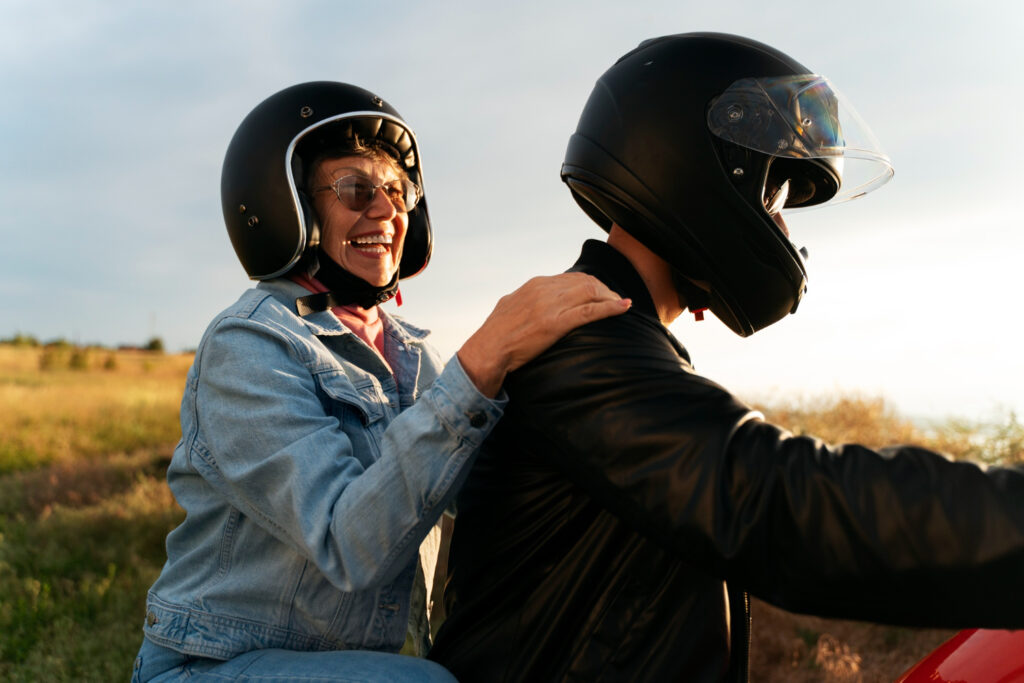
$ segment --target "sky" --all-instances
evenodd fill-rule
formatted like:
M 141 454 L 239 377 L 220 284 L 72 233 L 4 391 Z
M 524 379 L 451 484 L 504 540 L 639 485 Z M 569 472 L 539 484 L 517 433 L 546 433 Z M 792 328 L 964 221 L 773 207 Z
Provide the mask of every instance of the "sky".
M 219 180 L 224 150 L 238 123 L 259 101 L 290 84 L 321 79 L 349 82 L 376 92 L 396 107 L 418 135 L 435 239 L 434 258 L 426 272 L 403 283 L 403 317 L 433 330 L 435 346 L 449 356 L 486 317 L 497 300 L 533 275 L 558 273 L 573 264 L 583 240 L 604 235 L 576 206 L 558 175 L 565 147 L 594 82 L 616 59 L 649 37 L 693 31 L 731 32 L 772 44 L 832 81 L 870 126 L 895 166 L 895 180 L 861 200 L 787 217 L 795 243 L 808 247 L 809 290 L 797 313 L 744 340 L 711 317 L 700 324 L 685 316 L 670 327 L 691 352 L 696 369 L 750 401 L 817 400 L 839 393 L 883 398 L 900 413 L 916 419 L 986 419 L 1024 413 L 1024 356 L 1016 348 L 1022 329 L 1021 134 L 1013 132 L 1022 109 L 1024 4 L 1013 2 L 907 2 L 809 3 L 796 1 L 514 2 L 180 1 L 172 3 L 0 0 L 0 317 L 0 339 L 21 333 L 85 344 L 142 344 L 157 335 L 171 351 L 195 348 L 208 321 L 250 285 L 231 248 L 220 213 Z

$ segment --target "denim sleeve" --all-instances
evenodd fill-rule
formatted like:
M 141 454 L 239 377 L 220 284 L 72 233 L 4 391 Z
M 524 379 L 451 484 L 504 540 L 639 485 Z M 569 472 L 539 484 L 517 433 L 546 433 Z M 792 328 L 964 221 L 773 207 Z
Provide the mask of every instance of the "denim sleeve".
M 421 542 L 460 486 L 479 447 L 501 415 L 505 401 L 489 399 L 478 392 L 454 357 L 416 403 L 396 417 L 382 433 L 379 459 L 365 468 L 353 454 L 352 442 L 335 417 L 325 413 L 298 341 L 263 323 L 249 319 L 230 318 L 221 322 L 200 349 L 195 421 L 198 426 L 189 458 L 220 496 L 312 562 L 339 590 L 358 591 L 389 582 L 411 561 Z

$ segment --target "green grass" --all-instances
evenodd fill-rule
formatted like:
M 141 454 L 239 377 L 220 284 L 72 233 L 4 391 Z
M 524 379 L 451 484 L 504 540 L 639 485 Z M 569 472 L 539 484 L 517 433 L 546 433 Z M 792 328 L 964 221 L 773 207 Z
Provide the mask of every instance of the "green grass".
M 162 479 L 168 455 L 143 453 L 99 463 L 87 459 L 79 469 L 72 464 L 47 467 L 0 477 L 4 513 L 0 514 L 0 681 L 95 681 L 128 680 L 131 663 L 140 643 L 145 592 L 158 575 L 164 559 L 164 537 L 183 517 Z
M 164 473 L 179 432 L 177 414 L 188 357 L 106 351 L 93 357 L 61 349 L 48 355 L 41 349 L 0 346 L 0 621 L 0 681 L 127 681 L 142 635 L 145 593 L 157 576 L 164 561 L 164 538 L 183 516 L 165 484 Z

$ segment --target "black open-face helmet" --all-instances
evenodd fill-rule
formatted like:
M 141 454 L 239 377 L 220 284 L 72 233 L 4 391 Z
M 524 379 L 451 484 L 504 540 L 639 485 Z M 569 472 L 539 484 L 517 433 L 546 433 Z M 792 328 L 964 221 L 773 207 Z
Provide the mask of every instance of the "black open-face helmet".
M 745 337 L 795 311 L 807 286 L 804 259 L 772 216 L 782 208 L 802 208 L 859 197 L 892 177 L 892 166 L 865 125 L 828 81 L 777 50 L 746 38 L 716 33 L 691 33 L 648 40 L 616 62 L 598 80 L 569 143 L 561 174 L 581 208 L 607 231 L 614 222 L 668 261 L 677 274 L 676 283 L 692 308 L 706 305 L 734 332 Z M 692 282 L 700 281 L 710 287 L 709 294 Z
M 290 271 L 306 253 L 320 243 L 317 219 L 303 187 L 317 153 L 325 149 L 342 148 L 355 138 L 381 147 L 394 157 L 422 192 L 423 188 L 421 161 L 414 134 L 394 108 L 371 92 L 349 84 L 321 81 L 296 85 L 276 93 L 257 105 L 241 123 L 228 146 L 222 170 L 221 196 L 224 219 L 234 250 L 250 278 L 257 280 L 273 279 Z M 432 234 L 425 196 L 421 198 L 410 213 L 399 270 L 401 278 L 410 277 L 425 269 L 432 251 Z

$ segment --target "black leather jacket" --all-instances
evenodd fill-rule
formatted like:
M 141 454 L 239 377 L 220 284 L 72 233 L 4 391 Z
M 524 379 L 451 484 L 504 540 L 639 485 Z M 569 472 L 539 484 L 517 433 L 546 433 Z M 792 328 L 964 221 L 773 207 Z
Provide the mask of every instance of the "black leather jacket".
M 1024 627 L 1024 472 L 1016 469 L 983 469 L 910 446 L 877 452 L 858 446 L 831 447 L 810 437 L 795 437 L 769 424 L 718 385 L 694 373 L 686 352 L 659 322 L 642 280 L 624 257 L 602 242 L 588 242 L 575 269 L 591 273 L 634 302 L 631 312 L 580 328 L 507 380 L 511 401 L 507 414 L 488 441 L 460 495 L 445 600 L 448 616 L 431 653 L 464 683 L 516 681 L 745 681 L 749 630 L 747 592 L 790 611 L 910 625 Z

